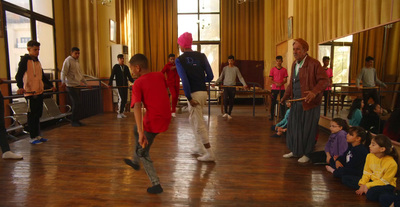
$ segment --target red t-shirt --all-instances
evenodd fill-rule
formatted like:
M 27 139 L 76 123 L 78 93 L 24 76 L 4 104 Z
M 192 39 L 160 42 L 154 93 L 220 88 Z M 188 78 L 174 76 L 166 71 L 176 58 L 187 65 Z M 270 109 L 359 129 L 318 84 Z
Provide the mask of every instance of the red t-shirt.
M 177 72 L 176 67 L 174 68 L 176 69 L 171 69 L 171 67 L 175 66 L 175 63 L 170 63 L 169 61 L 164 67 L 161 72 L 165 74 L 166 72 L 167 76 L 167 82 L 168 86 L 179 86 L 180 82 L 180 78 Z
M 145 115 L 143 119 L 144 131 L 154 133 L 159 133 L 163 132 L 167 130 L 170 123 L 171 118 L 171 114 L 170 103 L 165 79 L 164 75 L 160 72 L 152 72 L 143 75 L 138 78 L 134 83 L 132 89 L 132 98 L 131 107 L 133 108 L 135 103 L 143 102 L 146 111 Z
M 282 83 L 284 79 L 288 77 L 287 69 L 283 67 L 282 67 L 279 69 L 275 67 L 271 69 L 270 74 L 269 76 L 272 77 L 274 82 Z M 272 84 L 272 90 L 285 90 L 285 86 L 283 85 L 280 86 L 276 86 L 276 84 Z
M 333 77 L 333 72 L 331 68 L 328 68 L 325 70 L 329 79 Z M 331 86 L 330 85 L 325 89 L 328 90 L 330 91 L 331 90 Z

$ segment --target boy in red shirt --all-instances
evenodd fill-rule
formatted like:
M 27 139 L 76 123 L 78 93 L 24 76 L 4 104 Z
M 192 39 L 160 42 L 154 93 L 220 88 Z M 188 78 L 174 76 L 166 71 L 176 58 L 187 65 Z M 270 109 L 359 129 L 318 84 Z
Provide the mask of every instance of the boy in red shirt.
M 134 128 L 134 134 L 136 141 L 136 145 L 135 152 L 133 156 L 133 161 L 128 159 L 124 159 L 125 163 L 136 170 L 140 170 L 139 162 L 139 158 L 142 163 L 145 170 L 153 186 L 148 188 L 147 193 L 156 194 L 163 192 L 159 179 L 153 165 L 153 162 L 150 158 L 149 152 L 156 135 L 167 130 L 170 123 L 171 117 L 169 99 L 167 90 L 167 86 L 164 75 L 160 72 L 151 72 L 148 68 L 148 59 L 142 54 L 136 54 L 129 61 L 132 72 L 139 77 L 135 82 L 132 89 L 132 97 L 131 106 L 134 110 L 135 120 L 136 124 Z M 142 102 L 147 111 L 142 121 Z
M 271 121 L 274 119 L 275 115 L 275 107 L 278 102 L 277 101 L 278 94 L 280 94 L 280 98 L 282 98 L 285 92 L 285 85 L 283 84 L 287 83 L 287 79 L 288 75 L 287 70 L 286 68 L 282 67 L 283 57 L 281 56 L 277 56 L 276 59 L 276 65 L 275 67 L 271 69 L 269 77 L 271 78 L 272 85 L 271 92 L 271 115 L 270 119 Z M 284 116 L 286 110 L 284 105 L 281 105 L 280 110 L 280 117 L 277 117 L 281 120 Z
M 330 97 L 329 99 L 329 93 L 330 95 L 332 82 L 333 73 L 332 69 L 328 67 L 330 62 L 330 58 L 328 56 L 324 56 L 322 60 L 323 62 L 323 68 L 326 72 L 328 76 L 329 80 L 329 85 L 326 89 L 323 94 L 324 98 L 324 116 L 326 116 L 327 112 L 327 108 Z
M 171 106 L 172 104 L 171 115 L 172 117 L 176 117 L 176 108 L 178 100 L 180 85 L 180 78 L 177 72 L 175 64 L 175 54 L 169 54 L 168 58 L 168 62 L 164 67 L 161 72 L 167 75 L 167 83 L 171 96 Z

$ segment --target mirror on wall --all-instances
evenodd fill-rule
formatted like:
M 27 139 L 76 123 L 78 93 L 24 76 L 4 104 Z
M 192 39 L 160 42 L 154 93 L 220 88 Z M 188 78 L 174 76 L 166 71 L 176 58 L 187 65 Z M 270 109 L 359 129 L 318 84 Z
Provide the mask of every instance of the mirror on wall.
M 350 108 L 354 100 L 358 98 L 364 100 L 366 106 L 373 104 L 375 102 L 373 97 L 369 98 L 363 95 L 370 91 L 376 91 L 378 102 L 382 107 L 384 113 L 379 115 L 383 120 L 388 119 L 391 111 L 400 108 L 400 99 L 399 95 L 400 85 L 400 21 L 389 24 L 364 31 L 319 44 L 319 49 L 318 58 L 323 66 L 323 57 L 327 55 L 330 59 L 330 63 L 328 67 L 332 69 L 333 75 L 332 79 L 333 85 L 330 97 L 327 102 L 329 105 L 329 118 L 339 117 L 346 119 L 350 112 Z M 370 68 L 365 61 L 369 55 L 375 59 L 370 63 L 376 72 L 370 77 L 374 80 L 378 79 L 384 82 L 387 87 L 383 87 L 378 84 L 374 87 L 370 87 L 361 89 L 356 87 L 356 79 L 364 67 Z M 381 133 L 385 123 L 375 122 L 381 125 L 377 131 Z M 364 116 L 368 112 L 367 107 L 362 110 Z

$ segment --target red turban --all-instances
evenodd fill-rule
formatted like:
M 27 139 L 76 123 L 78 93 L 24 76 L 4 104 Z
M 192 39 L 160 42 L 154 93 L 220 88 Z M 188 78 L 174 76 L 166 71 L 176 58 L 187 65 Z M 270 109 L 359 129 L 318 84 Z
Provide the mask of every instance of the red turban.
M 300 46 L 301 44 L 303 48 L 306 52 L 307 51 L 309 50 L 309 46 L 307 42 L 303 39 L 301 38 L 296 38 L 298 39 L 294 39 L 294 43 L 293 44 L 296 42 L 300 44 Z
M 183 33 L 178 39 L 177 42 L 180 46 L 182 48 L 191 48 L 193 40 L 192 38 L 192 34 L 187 32 Z

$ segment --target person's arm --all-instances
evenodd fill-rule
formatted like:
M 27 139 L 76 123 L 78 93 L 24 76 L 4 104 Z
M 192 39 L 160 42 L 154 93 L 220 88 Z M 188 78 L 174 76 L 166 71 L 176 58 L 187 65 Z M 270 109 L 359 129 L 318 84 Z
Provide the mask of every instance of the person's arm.
M 65 85 L 66 77 L 69 72 L 70 66 L 69 59 L 67 58 L 64 62 L 62 67 L 61 76 L 61 80 L 63 85 Z
M 112 69 L 111 75 L 110 76 L 108 85 L 111 86 L 112 86 L 115 74 L 115 64 Z
M 219 85 L 224 78 L 225 74 L 225 67 L 224 67 L 221 74 L 217 80 L 216 79 L 215 85 Z
M 135 123 L 136 123 L 139 136 L 138 141 L 142 148 L 145 148 L 148 143 L 148 141 L 146 137 L 144 135 L 143 122 L 142 118 L 143 116 L 142 107 L 142 103 L 140 102 L 136 102 L 134 105 L 134 109 Z
M 190 102 L 192 100 L 191 93 L 191 89 L 189 81 L 186 73 L 181 63 L 179 58 L 176 58 L 175 62 L 177 70 L 178 73 L 181 79 L 183 88 L 185 95 Z
M 363 68 L 357 76 L 356 80 L 356 84 L 357 88 L 361 88 L 360 83 L 361 80 L 363 76 L 364 72 Z
M 214 76 L 210 65 L 206 56 L 204 54 L 205 69 L 206 75 L 205 82 L 211 82 L 213 80 Z
M 340 138 L 338 137 L 337 136 L 338 144 L 337 142 L 338 146 L 338 150 L 339 148 L 338 154 L 339 152 L 338 156 L 344 155 L 343 154 L 346 150 L 347 152 L 348 147 L 348 143 L 346 138 L 347 134 L 348 133 L 342 133 Z
M 239 69 L 236 67 L 236 74 L 239 80 L 246 89 L 247 87 L 247 85 Z
M 371 176 L 373 172 L 372 171 L 369 167 L 370 163 L 369 165 L 370 159 L 367 159 L 371 156 L 373 156 L 372 154 L 368 154 L 366 159 L 364 167 L 363 174 L 362 178 L 360 179 L 358 184 L 361 186 L 362 185 L 363 185 L 367 184 L 370 180 Z
M 125 70 L 126 76 L 126 78 L 127 76 L 129 80 L 132 84 L 134 81 L 134 80 L 129 69 L 129 67 L 125 67 L 124 72 Z
M 385 83 L 379 80 L 377 74 L 376 75 L 376 70 L 374 69 L 376 83 L 385 88 L 387 87 Z
M 53 92 L 54 91 L 57 89 L 53 86 L 52 82 L 48 81 L 50 80 L 45 76 L 43 69 L 42 70 L 42 82 L 48 86 L 52 88 Z
M 329 83 L 329 80 L 327 75 L 325 71 L 319 63 L 318 61 L 318 64 L 314 64 L 314 67 L 312 71 L 314 71 L 316 74 L 316 83 L 317 83 L 314 87 L 314 88 L 309 91 L 305 91 L 304 93 L 306 93 L 305 102 L 310 103 L 316 96 L 318 94 L 324 91 L 327 87 Z
M 20 61 L 18 65 L 18 70 L 16 75 L 15 78 L 16 79 L 18 88 L 19 88 L 17 92 L 19 94 L 23 94 L 23 85 L 24 87 L 23 81 L 23 77 L 25 73 L 27 70 L 27 58 L 24 58 L 24 56 L 22 56 Z
M 284 103 L 287 99 L 291 98 L 292 94 L 292 84 L 293 80 L 291 77 L 288 85 L 285 90 L 284 96 L 281 99 L 281 103 Z M 292 73 L 291 73 L 293 76 L 294 72 L 294 68 L 295 62 L 293 62 L 292 67 Z

